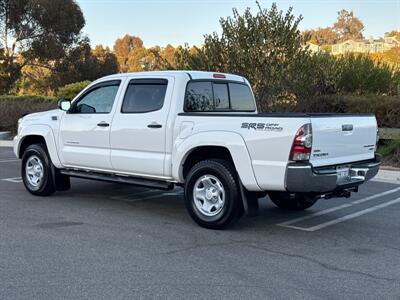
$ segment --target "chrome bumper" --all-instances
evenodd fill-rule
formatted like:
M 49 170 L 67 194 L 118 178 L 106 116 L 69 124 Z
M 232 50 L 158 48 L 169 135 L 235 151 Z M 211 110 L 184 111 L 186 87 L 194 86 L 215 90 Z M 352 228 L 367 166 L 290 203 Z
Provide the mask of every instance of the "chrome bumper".
M 315 168 L 309 163 L 289 163 L 287 167 L 286 176 L 286 190 L 290 192 L 299 192 L 326 193 L 355 187 L 374 177 L 378 172 L 381 161 L 381 156 L 377 153 L 374 159 L 370 160 L 350 163 L 350 175 L 347 180 L 339 182 L 337 181 L 336 166 L 321 167 Z

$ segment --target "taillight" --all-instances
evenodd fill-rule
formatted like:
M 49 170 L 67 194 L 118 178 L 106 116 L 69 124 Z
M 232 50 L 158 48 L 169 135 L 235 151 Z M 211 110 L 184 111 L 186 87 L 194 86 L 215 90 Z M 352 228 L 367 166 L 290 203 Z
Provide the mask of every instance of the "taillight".
M 311 124 L 309 123 L 304 125 L 297 131 L 291 150 L 289 159 L 295 161 L 306 161 L 310 159 L 311 150 L 312 146 L 312 131 Z

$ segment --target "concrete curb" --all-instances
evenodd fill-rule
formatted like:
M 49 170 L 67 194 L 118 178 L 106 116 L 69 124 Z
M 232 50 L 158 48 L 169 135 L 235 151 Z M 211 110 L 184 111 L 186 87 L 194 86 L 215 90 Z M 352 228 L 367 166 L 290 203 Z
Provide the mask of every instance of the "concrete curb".
M 372 180 L 375 181 L 384 182 L 389 183 L 400 184 L 400 171 L 394 170 L 390 170 L 380 169 L 378 173 Z
M 13 147 L 13 141 L 9 140 L 0 140 L 0 147 Z
M 6 140 L 11 136 L 11 132 L 7 131 L 0 131 L 0 140 Z

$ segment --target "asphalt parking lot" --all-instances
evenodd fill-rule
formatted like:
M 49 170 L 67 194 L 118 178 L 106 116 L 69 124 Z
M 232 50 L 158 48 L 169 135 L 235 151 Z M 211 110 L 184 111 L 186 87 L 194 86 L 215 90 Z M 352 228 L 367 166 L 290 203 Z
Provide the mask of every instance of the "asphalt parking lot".
M 26 192 L 19 177 L 20 162 L 14 158 L 10 148 L 0 148 L 0 299 L 137 299 L 141 298 L 200 299 L 332 298 L 359 299 L 400 299 L 400 185 L 372 181 L 366 184 L 350 199 L 322 200 L 305 212 L 290 212 L 278 210 L 267 198 L 260 200 L 260 213 L 257 217 L 245 218 L 228 230 L 218 231 L 206 230 L 195 225 L 186 213 L 180 189 L 166 192 L 109 183 L 72 179 L 72 190 L 44 198 L 34 197 Z

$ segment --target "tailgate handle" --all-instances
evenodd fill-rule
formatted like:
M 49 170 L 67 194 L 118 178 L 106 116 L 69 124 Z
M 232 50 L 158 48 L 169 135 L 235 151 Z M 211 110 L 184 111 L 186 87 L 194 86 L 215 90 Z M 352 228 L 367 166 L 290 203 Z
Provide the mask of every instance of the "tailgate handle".
M 353 131 L 353 125 L 351 124 L 343 124 L 342 127 L 342 131 Z

